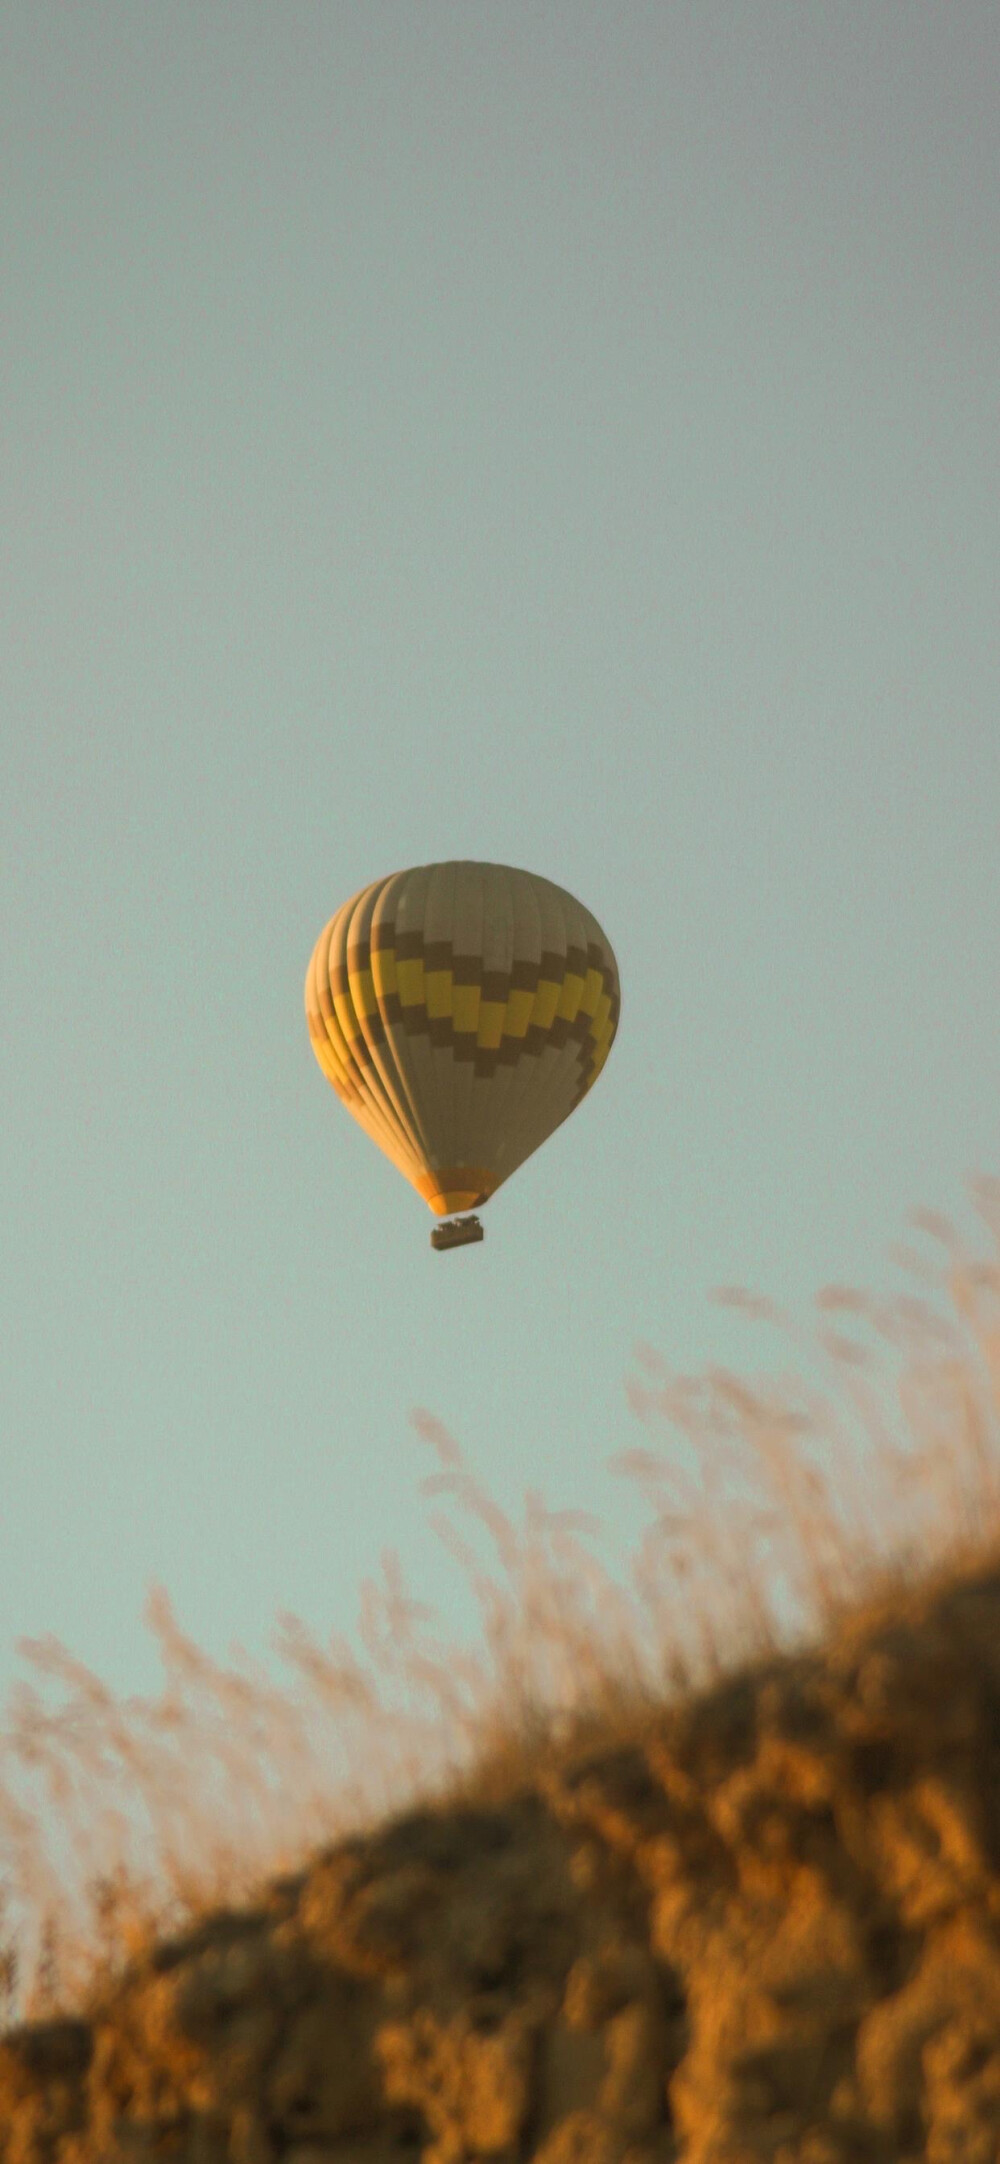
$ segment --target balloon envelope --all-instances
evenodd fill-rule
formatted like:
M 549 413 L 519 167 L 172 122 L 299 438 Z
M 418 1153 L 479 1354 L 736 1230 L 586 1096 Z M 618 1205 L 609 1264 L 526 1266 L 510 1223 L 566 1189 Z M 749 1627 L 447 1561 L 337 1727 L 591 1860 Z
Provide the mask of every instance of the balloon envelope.
M 610 943 L 593 916 L 567 892 L 536 874 L 488 863 L 457 861 L 400 871 L 366 886 L 339 909 L 318 939 L 307 973 L 305 1003 L 311 1040 L 319 1064 L 345 1106 L 439 1216 L 479 1207 L 578 1105 L 602 1070 L 616 1032 L 620 1005 L 618 970 Z

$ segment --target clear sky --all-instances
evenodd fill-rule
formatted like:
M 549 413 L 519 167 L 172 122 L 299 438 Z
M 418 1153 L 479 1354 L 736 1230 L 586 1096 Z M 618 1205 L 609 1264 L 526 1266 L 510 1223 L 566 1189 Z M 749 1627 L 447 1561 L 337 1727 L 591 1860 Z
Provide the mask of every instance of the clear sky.
M 493 1494 L 516 1511 L 526 1488 L 599 1513 L 626 1549 L 642 1515 L 606 1460 L 638 1435 L 624 1395 L 638 1340 L 686 1371 L 769 1364 L 759 1331 L 709 1302 L 712 1287 L 740 1281 L 809 1313 L 824 1281 L 897 1285 L 887 1252 L 921 1202 L 961 1214 L 967 1173 L 997 1170 L 1000 797 L 998 526 L 1000 522 L 1000 14 L 994 6 L 735 0 L 409 4 L 8 0 L 0 15 L 3 996 L 0 1688 L 21 1672 L 15 1640 L 52 1631 L 118 1691 L 157 1690 L 161 1668 L 140 1614 L 149 1583 L 165 1584 L 184 1629 L 220 1659 L 235 1640 L 261 1657 L 282 1608 L 322 1636 L 354 1626 L 360 1582 L 396 1546 L 413 1587 L 464 1630 L 472 1603 L 427 1526 L 416 1483 L 433 1466 L 409 1419 L 423 1405 L 449 1424 Z M 461 855 L 537 869 L 578 895 L 608 930 L 622 970 L 622 1027 L 593 1096 L 488 1207 L 483 1247 L 435 1255 L 428 1210 L 343 1112 L 312 1059 L 301 1006 L 305 965 L 322 923 L 357 886 L 398 867 Z

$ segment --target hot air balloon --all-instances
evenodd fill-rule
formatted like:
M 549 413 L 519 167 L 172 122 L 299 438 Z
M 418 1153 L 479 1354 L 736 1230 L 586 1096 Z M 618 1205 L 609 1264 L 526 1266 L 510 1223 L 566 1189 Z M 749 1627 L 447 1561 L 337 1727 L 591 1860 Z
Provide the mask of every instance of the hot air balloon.
M 317 1062 L 346 1107 L 442 1221 L 430 1234 L 433 1246 L 448 1249 L 483 1237 L 476 1212 L 582 1101 L 605 1065 L 621 1009 L 617 964 L 609 941 L 594 917 L 568 893 L 542 876 L 492 863 L 454 861 L 405 870 L 371 882 L 341 906 L 318 939 L 307 972 L 304 1005 Z

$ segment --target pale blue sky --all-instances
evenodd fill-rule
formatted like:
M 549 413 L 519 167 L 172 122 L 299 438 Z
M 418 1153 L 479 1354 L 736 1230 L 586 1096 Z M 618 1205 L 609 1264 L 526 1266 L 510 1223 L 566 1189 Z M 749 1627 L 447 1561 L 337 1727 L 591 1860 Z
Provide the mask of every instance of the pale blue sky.
M 767 1361 L 758 1333 L 708 1302 L 712 1286 L 741 1280 L 808 1311 L 822 1282 L 896 1283 L 885 1256 L 915 1203 L 961 1210 L 967 1172 L 997 1169 L 1000 16 L 994 5 L 669 4 L 155 4 L 8 0 L 0 16 L 3 850 L 3 1512 L 0 1521 L 0 1689 L 19 1671 L 15 1639 L 52 1630 L 120 1692 L 159 1688 L 159 1660 L 139 1617 L 147 1584 L 164 1582 L 186 1630 L 220 1658 L 234 1639 L 261 1654 L 280 1608 L 325 1634 L 353 1626 L 360 1580 L 396 1545 L 415 1589 L 465 1628 L 468 1599 L 415 1501 L 428 1460 L 409 1423 L 414 1404 L 445 1419 L 496 1496 L 596 1509 L 625 1544 L 643 1519 L 605 1463 L 636 1431 L 623 1392 L 638 1339 L 684 1369 Z M 581 897 L 614 941 L 624 989 L 620 1037 L 594 1096 L 488 1208 L 482 1248 L 434 1255 L 427 1209 L 343 1113 L 312 1060 L 302 1013 L 303 972 L 322 922 L 361 883 L 399 867 L 457 855 L 538 869 Z

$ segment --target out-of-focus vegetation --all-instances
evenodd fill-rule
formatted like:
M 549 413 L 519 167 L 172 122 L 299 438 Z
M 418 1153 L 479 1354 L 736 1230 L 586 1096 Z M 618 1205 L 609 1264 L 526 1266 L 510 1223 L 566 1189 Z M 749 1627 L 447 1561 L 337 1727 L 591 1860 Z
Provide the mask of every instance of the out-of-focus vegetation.
M 8 1705 L 0 1795 L 6 1925 L 6 2017 L 67 2034 L 165 1946 L 277 1883 L 302 1885 L 325 1858 L 387 1843 L 394 1823 L 469 1824 L 544 1795 L 553 1826 L 579 1819 L 575 1767 L 620 1764 L 662 1762 L 664 1792 L 691 1829 L 704 1805 L 718 1846 L 740 1771 L 766 1817 L 765 1698 L 802 1699 L 775 1760 L 774 1816 L 781 1821 L 795 1718 L 847 1735 L 851 1685 L 819 1686 L 846 1658 L 873 1683 L 871 1632 L 893 1641 L 901 1706 L 917 1700 L 922 1665 L 952 1702 L 939 1708 L 943 1735 L 955 1712 L 955 1679 L 934 1653 L 955 1588 L 1000 1570 L 1000 1180 L 979 1178 L 971 1187 L 992 1251 L 974 1254 L 942 1216 L 913 1213 L 921 1243 L 894 1252 L 912 1289 L 885 1300 L 833 1285 L 820 1291 L 810 1332 L 747 1291 L 717 1293 L 784 1335 L 796 1364 L 752 1384 L 722 1370 L 688 1378 L 642 1347 L 628 1397 L 644 1435 L 611 1468 L 639 1487 L 650 1520 L 623 1583 L 596 1557 L 596 1522 L 528 1495 L 522 1526 L 512 1524 L 465 1466 L 458 1444 L 428 1412 L 413 1417 L 438 1466 L 422 1483 L 436 1530 L 471 1581 L 482 1615 L 482 1644 L 458 1649 L 442 1637 L 432 1610 L 410 1597 L 391 1553 L 362 1595 L 360 1654 L 343 1642 L 319 1646 L 294 1616 L 281 1616 L 274 1645 L 297 1684 L 286 1690 L 243 1655 L 227 1670 L 186 1639 L 161 1588 L 147 1602 L 167 1676 L 160 1698 L 120 1703 L 54 1639 L 20 1645 L 40 1681 L 64 1688 L 57 1706 L 23 1683 Z M 676 1953 L 689 1944 L 685 2047 L 673 2008 L 668 2070 L 634 2075 L 678 2094 L 641 2135 L 662 2156 L 728 2158 L 725 2127 L 700 2149 L 695 2136 L 709 2031 L 693 2011 L 711 1961 L 679 1904 Z M 813 2149 L 803 2148 L 800 2081 L 785 2145 L 751 2152 L 816 2164 L 845 2155 L 880 2156 L 877 2112 L 866 2121 L 855 2071 L 839 2074 L 847 2150 L 829 2133 L 828 2084 Z M 844 2035 L 870 2008 L 874 1970 L 855 1945 L 840 1983 Z M 912 1931 L 921 1901 L 871 1865 L 886 1930 Z M 712 1807 L 705 1804 L 705 1777 L 666 1736 L 708 1730 L 718 1715 Z M 939 1860 L 964 1839 L 959 1805 L 928 1792 Z M 635 1851 L 627 1801 L 595 1808 L 599 1839 Z M 813 1968 L 848 1926 L 834 1909 L 814 1915 Z M 729 1743 L 734 1691 L 757 1711 L 754 1746 Z M 813 1833 L 838 1855 L 832 1771 Z M 397 2066 L 395 2093 L 417 2127 L 423 2090 Z M 768 1867 L 781 1878 L 782 1835 L 770 1863 L 757 1857 L 764 1910 Z M 879 1714 L 892 1758 L 892 1698 L 883 1692 Z M 660 1857 L 660 1959 L 669 1935 Z M 968 1891 L 976 1870 L 955 1865 L 950 1883 Z M 382 1973 L 353 1950 L 346 1972 Z M 734 1874 L 718 1853 L 716 1899 Z M 458 2158 L 456 2103 L 444 2149 Z M 585 1895 L 586 1842 L 573 1865 Z M 989 1613 L 1000 1623 L 1000 1576 Z M 417 1874 L 431 1867 L 417 1840 Z

